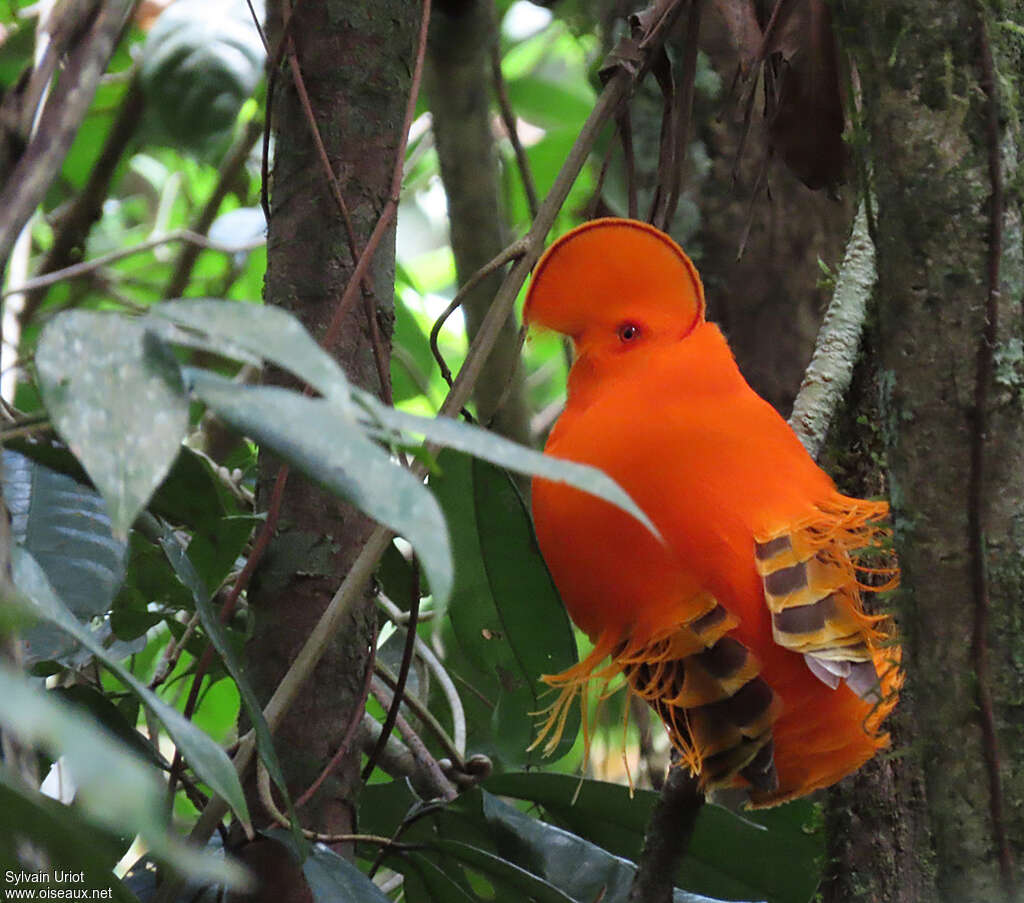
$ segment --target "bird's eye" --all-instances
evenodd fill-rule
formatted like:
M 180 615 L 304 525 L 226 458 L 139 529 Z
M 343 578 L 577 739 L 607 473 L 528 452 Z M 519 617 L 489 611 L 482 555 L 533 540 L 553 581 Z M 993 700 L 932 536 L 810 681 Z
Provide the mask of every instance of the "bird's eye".
M 626 322 L 619 326 L 617 332 L 618 336 L 622 342 L 629 342 L 638 338 L 641 332 L 640 327 L 634 323 L 630 322 Z

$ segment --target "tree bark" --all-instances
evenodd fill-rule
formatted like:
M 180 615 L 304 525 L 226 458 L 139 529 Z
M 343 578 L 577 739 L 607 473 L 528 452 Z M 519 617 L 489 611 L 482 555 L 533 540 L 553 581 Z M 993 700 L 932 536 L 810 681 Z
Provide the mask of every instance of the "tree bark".
M 907 682 L 895 719 L 893 755 L 842 789 L 831 819 L 833 870 L 824 892 L 826 901 L 992 901 L 1016 899 L 1024 834 L 1024 691 L 1022 593 L 1024 589 L 1024 519 L 1018 507 L 1024 492 L 1024 371 L 1021 341 L 1024 276 L 1019 179 L 1024 139 L 1013 105 L 1020 94 L 1019 48 L 1014 65 L 1013 32 L 1024 24 L 1024 5 L 1003 3 L 996 18 L 983 4 L 880 2 L 835 7 L 843 41 L 855 58 L 863 91 L 867 147 L 877 201 L 874 228 L 879 265 L 877 343 L 879 411 L 874 427 L 887 454 L 896 543 L 904 573 L 898 598 Z
M 342 2 L 297 3 L 290 33 L 326 151 L 349 209 L 359 249 L 363 248 L 388 198 L 412 70 L 418 9 L 398 0 L 346 0 Z M 286 57 L 278 73 L 272 111 L 276 140 L 270 200 L 266 302 L 283 307 L 298 316 L 315 338 L 322 339 L 355 265 L 346 230 L 323 169 Z M 247 651 L 249 673 L 259 694 L 267 699 L 324 609 L 373 526 L 365 516 L 292 472 L 287 483 L 277 529 L 249 593 L 255 629 Z M 309 786 L 338 747 L 351 719 L 361 717 L 361 697 L 376 612 L 369 596 L 315 670 L 313 677 L 275 735 L 276 745 L 293 797 Z M 299 816 L 305 827 L 328 832 L 351 832 L 359 783 L 359 752 L 355 747 Z M 330 349 L 355 385 L 381 393 L 368 310 L 358 302 L 342 325 L 337 345 Z M 387 356 L 393 319 L 394 229 L 378 247 L 371 269 L 374 314 Z M 266 507 L 280 464 L 268 455 L 260 455 L 259 501 Z M 271 3 L 268 22 L 271 48 L 279 45 L 286 3 Z M 253 792 L 249 799 L 258 825 L 265 814 Z M 268 381 L 292 384 L 282 373 L 269 372 Z

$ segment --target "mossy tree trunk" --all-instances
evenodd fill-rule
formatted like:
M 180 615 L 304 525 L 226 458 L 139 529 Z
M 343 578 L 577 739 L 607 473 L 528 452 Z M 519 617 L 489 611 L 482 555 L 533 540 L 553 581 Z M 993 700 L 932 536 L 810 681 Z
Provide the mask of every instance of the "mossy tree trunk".
M 419 7 L 396 0 L 332 0 L 297 4 L 290 32 L 317 125 L 350 214 L 358 247 L 364 248 L 388 198 L 412 72 Z M 342 216 L 328 183 L 286 57 L 278 74 L 272 110 L 275 142 L 271 180 L 266 303 L 282 306 L 297 315 L 314 337 L 322 340 L 355 266 Z M 291 472 L 276 532 L 249 594 L 255 629 L 247 650 L 248 670 L 261 697 L 267 699 L 329 602 L 373 526 L 365 516 Z M 308 787 L 336 751 L 351 719 L 360 716 L 362 690 L 375 620 L 373 599 L 368 596 L 340 632 L 276 734 L 276 746 L 293 795 Z M 330 350 L 356 385 L 386 395 L 373 349 L 376 341 L 386 369 L 393 320 L 394 234 L 392 229 L 377 249 L 370 272 L 373 289 L 368 305 L 361 297 L 341 326 L 338 342 Z M 305 827 L 333 833 L 352 831 L 359 780 L 359 751 L 356 747 L 300 815 Z M 265 454 L 260 459 L 259 501 L 266 508 L 280 463 Z M 276 48 L 290 3 L 280 0 L 270 5 L 268 28 L 270 45 Z M 249 801 L 259 825 L 266 817 L 256 798 Z M 266 379 L 286 384 L 284 375 L 271 372 Z
M 888 460 L 896 539 L 905 578 L 897 600 L 908 682 L 894 723 L 894 753 L 833 794 L 830 820 L 833 859 L 825 895 L 827 901 L 960 901 L 978 903 L 1019 898 L 1024 840 L 1024 357 L 1022 353 L 1024 282 L 1021 175 L 1024 140 L 1020 119 L 1023 4 L 881 1 L 836 4 L 841 40 L 854 59 L 863 92 L 865 158 L 873 176 L 875 237 L 878 253 L 878 318 L 873 345 L 879 387 L 877 431 Z

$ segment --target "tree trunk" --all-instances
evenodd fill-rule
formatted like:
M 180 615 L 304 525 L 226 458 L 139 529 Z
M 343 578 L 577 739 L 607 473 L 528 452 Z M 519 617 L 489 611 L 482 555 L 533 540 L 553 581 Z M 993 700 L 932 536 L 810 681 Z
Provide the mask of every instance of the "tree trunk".
M 413 65 L 413 48 L 419 8 L 397 0 L 350 0 L 342 3 L 298 3 L 290 31 L 310 101 L 329 158 L 349 210 L 360 251 L 364 247 L 388 197 Z M 315 338 L 322 339 L 355 265 L 345 227 L 331 191 L 285 55 L 279 72 L 272 111 L 276 139 L 271 191 L 266 301 L 295 313 Z M 366 517 L 293 473 L 289 476 L 277 529 L 249 595 L 255 631 L 247 649 L 250 674 L 260 696 L 267 699 L 327 605 L 373 526 Z M 276 746 L 293 796 L 305 791 L 335 752 L 350 720 L 361 716 L 361 693 L 375 619 L 374 603 L 368 596 L 315 670 L 315 674 L 276 733 Z M 384 394 L 375 357 L 370 316 L 375 318 L 386 365 L 393 319 L 394 229 L 380 243 L 371 270 L 373 293 L 370 315 L 361 299 L 344 322 L 336 345 L 330 349 L 354 384 Z M 359 778 L 359 750 L 351 749 L 346 759 L 299 816 L 305 827 L 332 832 L 352 831 Z M 280 464 L 268 455 L 260 455 L 259 500 L 267 506 Z M 279 0 L 269 11 L 270 45 L 277 47 L 289 3 Z M 265 819 L 262 807 L 253 793 L 250 802 L 258 825 Z M 289 383 L 281 373 L 270 372 L 268 381 Z
M 452 248 L 460 287 L 509 243 L 501 201 L 497 151 L 495 145 L 490 98 L 492 48 L 498 39 L 492 5 L 486 0 L 467 2 L 439 2 L 431 21 L 426 87 L 429 94 L 441 174 L 447 196 Z M 475 387 L 474 399 L 481 422 L 522 443 L 531 442 L 515 323 L 510 315 Z M 502 278 L 500 271 L 481 281 L 467 296 L 462 306 L 469 340 L 476 336 Z
M 833 818 L 833 872 L 824 897 L 831 901 L 993 901 L 1015 899 L 1024 837 L 1024 690 L 1022 592 L 1024 588 L 1024 517 L 1018 507 L 1024 492 L 1024 359 L 1021 342 L 1024 277 L 1019 179 L 1024 137 L 1013 105 L 1020 94 L 1019 37 L 1024 11 L 1020 1 L 1001 5 L 997 22 L 981 4 L 878 2 L 836 6 L 842 40 L 855 58 L 863 91 L 867 149 L 878 203 L 874 223 L 879 265 L 877 348 L 880 391 L 877 430 L 887 451 L 896 540 L 904 574 L 899 604 L 907 682 L 895 721 L 893 758 L 860 777 L 845 793 L 846 816 Z

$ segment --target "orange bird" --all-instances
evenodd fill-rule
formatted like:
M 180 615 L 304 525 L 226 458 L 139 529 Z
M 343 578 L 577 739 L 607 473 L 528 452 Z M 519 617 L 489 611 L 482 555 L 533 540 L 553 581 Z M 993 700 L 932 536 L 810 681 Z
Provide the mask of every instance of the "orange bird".
M 597 466 L 618 481 L 654 522 L 660 539 L 621 509 L 562 484 L 536 478 L 531 499 L 539 544 L 570 614 L 595 647 L 576 667 L 544 680 L 561 691 L 542 734 L 553 747 L 572 701 L 593 678 L 606 683 L 619 675 L 661 716 L 673 745 L 705 789 L 747 788 L 752 807 L 772 806 L 832 784 L 861 766 L 889 741 L 879 725 L 893 708 L 902 678 L 889 618 L 867 614 L 861 602 L 868 573 L 883 573 L 894 586 L 897 568 L 868 569 L 860 551 L 881 544 L 889 532 L 877 523 L 889 513 L 886 503 L 846 497 L 813 461 L 785 421 L 744 382 L 721 330 L 706 321 L 703 288 L 694 265 L 674 240 L 652 227 L 629 219 L 600 219 L 574 229 L 548 249 L 534 272 L 524 308 L 525 321 L 572 337 L 577 357 L 569 375 L 567 405 L 545 446 L 548 454 Z

